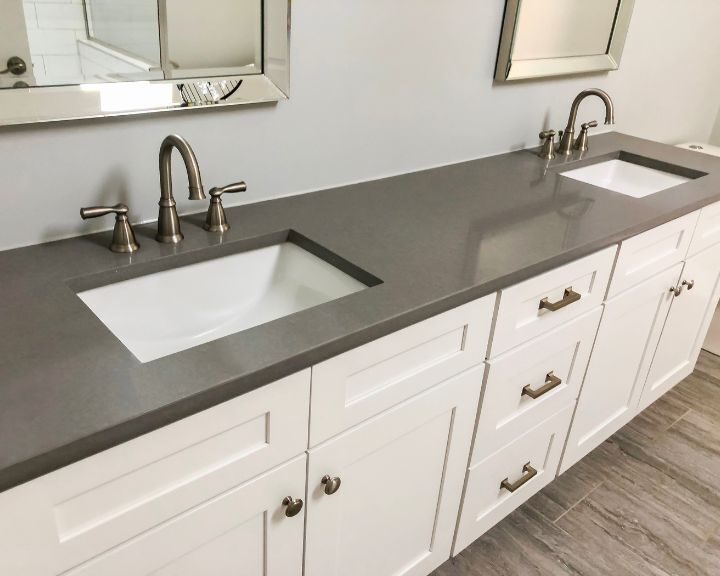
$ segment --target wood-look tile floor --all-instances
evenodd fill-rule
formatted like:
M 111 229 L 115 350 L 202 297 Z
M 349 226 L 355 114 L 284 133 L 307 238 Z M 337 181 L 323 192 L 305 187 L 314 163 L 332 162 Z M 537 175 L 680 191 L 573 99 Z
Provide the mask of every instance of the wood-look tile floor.
M 432 576 L 705 576 L 720 576 L 720 357 L 702 351 L 696 371 L 593 452 L 489 531 L 454 559 L 441 566 Z

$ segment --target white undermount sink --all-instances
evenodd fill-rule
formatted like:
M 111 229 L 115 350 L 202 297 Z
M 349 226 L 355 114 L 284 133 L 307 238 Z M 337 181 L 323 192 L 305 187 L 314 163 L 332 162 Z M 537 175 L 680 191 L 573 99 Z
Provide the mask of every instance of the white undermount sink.
M 690 181 L 694 178 L 691 178 L 617 158 L 568 171 L 562 173 L 563 176 L 590 184 L 636 198 L 641 198 L 655 193 Z
M 283 243 L 239 253 L 123 281 L 77 293 L 79 297 L 126 347 L 142 362 L 147 362 L 221 338 L 293 313 L 363 290 L 368 286 L 322 259 L 291 242 Z

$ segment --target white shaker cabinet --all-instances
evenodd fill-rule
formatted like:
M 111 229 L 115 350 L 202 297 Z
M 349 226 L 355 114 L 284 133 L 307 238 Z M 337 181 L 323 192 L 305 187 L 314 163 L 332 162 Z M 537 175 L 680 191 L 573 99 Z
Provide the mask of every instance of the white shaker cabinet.
M 641 392 L 673 298 L 670 289 L 677 285 L 682 267 L 681 262 L 607 301 L 604 305 L 603 314 L 563 456 L 560 473 L 566 470 L 634 417 Z
M 449 557 L 464 480 L 483 373 L 482 365 L 438 385 L 310 450 L 308 470 L 305 576 L 425 576 Z
M 700 352 L 701 347 L 720 296 L 720 243 L 686 260 L 681 279 L 662 333 L 640 401 L 640 409 L 644 409 L 692 372 Z
M 67 576 L 221 576 L 239 575 L 248 576 L 301 576 L 303 545 L 303 497 L 305 485 L 306 457 L 301 456 L 281 466 L 210 500 L 156 528 L 140 534 L 127 542 L 63 574 Z

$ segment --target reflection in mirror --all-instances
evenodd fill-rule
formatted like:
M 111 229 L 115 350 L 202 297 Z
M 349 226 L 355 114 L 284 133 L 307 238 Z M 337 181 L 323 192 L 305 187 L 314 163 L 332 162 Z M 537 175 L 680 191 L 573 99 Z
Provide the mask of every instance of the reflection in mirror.
M 0 88 L 24 88 L 36 86 L 55 86 L 144 80 L 164 80 L 200 77 L 232 76 L 262 73 L 262 0 L 84 0 L 0 0 L 0 73 Z M 12 62 L 22 61 L 24 66 L 5 65 L 12 58 Z
M 507 0 L 495 79 L 503 81 L 618 69 L 633 7 L 634 0 Z

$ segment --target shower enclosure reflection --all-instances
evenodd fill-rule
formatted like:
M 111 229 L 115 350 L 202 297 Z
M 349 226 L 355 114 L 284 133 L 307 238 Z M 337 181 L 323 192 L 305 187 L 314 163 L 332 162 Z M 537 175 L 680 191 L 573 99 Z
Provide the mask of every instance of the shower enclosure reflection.
M 126 81 L 174 79 L 255 74 L 262 74 L 262 15 L 261 0 L 92 0 L 59 2 L 55 0 L 0 0 L 0 70 L 5 69 L 4 62 L 12 57 L 21 58 L 27 65 L 23 74 L 7 73 L 0 75 L 0 88 L 22 88 L 30 86 L 53 86 Z

